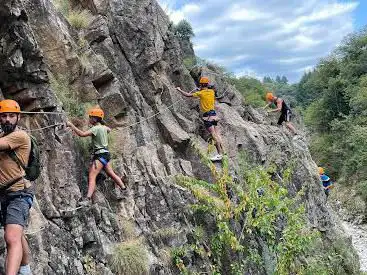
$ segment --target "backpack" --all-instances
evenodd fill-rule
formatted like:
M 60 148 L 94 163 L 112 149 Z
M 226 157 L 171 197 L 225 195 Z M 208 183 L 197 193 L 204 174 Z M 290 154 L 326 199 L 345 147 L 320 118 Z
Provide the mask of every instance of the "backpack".
M 27 166 L 24 166 L 23 164 L 16 154 L 14 150 L 10 150 L 8 153 L 11 158 L 21 167 L 23 168 L 26 174 L 25 179 L 32 181 L 36 180 L 39 177 L 41 169 L 40 158 L 40 153 L 38 144 L 36 138 L 30 135 L 31 143 L 31 148 L 28 162 Z

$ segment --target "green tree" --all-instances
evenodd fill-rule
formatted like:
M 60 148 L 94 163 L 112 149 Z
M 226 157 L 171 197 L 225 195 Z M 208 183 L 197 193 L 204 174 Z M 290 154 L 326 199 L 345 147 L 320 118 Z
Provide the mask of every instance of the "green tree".
M 367 28 L 366 30 L 349 35 L 337 49 L 329 56 L 321 60 L 313 72 L 305 74 L 297 86 L 295 96 L 299 105 L 305 108 L 305 121 L 312 134 L 310 150 L 314 158 L 320 165 L 328 164 L 329 170 L 334 177 L 347 184 L 357 184 L 367 178 L 367 130 L 367 47 Z
M 174 27 L 174 34 L 180 38 L 186 39 L 190 39 L 195 36 L 191 25 L 187 20 L 183 19 L 175 26 Z

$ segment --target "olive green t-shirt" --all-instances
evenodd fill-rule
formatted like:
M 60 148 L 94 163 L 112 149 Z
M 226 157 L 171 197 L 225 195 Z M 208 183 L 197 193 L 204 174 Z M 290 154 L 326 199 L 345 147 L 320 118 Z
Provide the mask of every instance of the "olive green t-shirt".
M 92 141 L 93 153 L 103 153 L 108 152 L 108 131 L 106 126 L 99 124 L 98 124 L 94 126 L 89 130 L 92 132 Z

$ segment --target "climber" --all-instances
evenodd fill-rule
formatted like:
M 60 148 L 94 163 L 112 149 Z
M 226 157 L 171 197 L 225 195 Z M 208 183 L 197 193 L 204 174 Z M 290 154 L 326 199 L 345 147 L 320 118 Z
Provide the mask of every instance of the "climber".
M 292 123 L 290 122 L 292 113 L 290 108 L 287 105 L 284 100 L 273 95 L 273 93 L 269 92 L 266 94 L 266 98 L 267 104 L 264 108 L 265 109 L 274 103 L 277 106 L 276 109 L 271 110 L 267 113 L 277 112 L 281 112 L 281 116 L 280 116 L 277 124 L 281 126 L 284 121 L 288 129 L 296 136 L 298 135 L 298 134 Z
M 31 274 L 29 263 L 30 262 L 29 247 L 24 234 L 24 228 L 28 222 L 30 206 L 32 206 L 34 193 L 31 182 L 25 179 L 25 170 L 9 155 L 12 150 L 24 166 L 28 163 L 31 147 L 31 140 L 28 134 L 18 127 L 21 110 L 19 104 L 13 100 L 2 100 L 0 103 L 0 124 L 2 132 L 0 135 L 0 191 L 1 211 L 0 215 L 1 223 L 4 227 L 4 238 L 6 243 L 7 251 L 5 265 L 6 275 L 27 274 Z
M 330 178 L 325 174 L 324 169 L 323 167 L 318 167 L 319 175 L 320 175 L 320 179 L 324 189 L 324 191 L 327 197 L 329 196 L 330 190 L 334 187 L 332 182 Z
M 204 124 L 206 128 L 210 133 L 215 143 L 216 148 L 218 154 L 211 158 L 212 161 L 220 161 L 224 152 L 223 148 L 220 134 L 219 130 L 217 126 L 218 120 L 215 109 L 215 93 L 213 89 L 208 89 L 209 83 L 209 77 L 201 77 L 199 82 L 200 86 L 199 87 L 199 91 L 192 93 L 192 94 L 184 91 L 179 87 L 175 88 L 182 94 L 187 97 L 196 97 L 200 99 L 200 108 L 202 113 Z
M 85 137 L 92 136 L 92 142 L 93 152 L 89 169 L 88 186 L 88 190 L 86 199 L 81 199 L 78 204 L 82 206 L 89 206 L 92 201 L 92 197 L 95 190 L 96 184 L 96 178 L 103 168 L 107 175 L 111 177 L 117 186 L 119 186 L 121 190 L 126 190 L 126 186 L 120 177 L 116 175 L 112 168 L 110 161 L 110 154 L 108 150 L 108 133 L 112 130 L 103 124 L 104 113 L 102 109 L 98 108 L 93 108 L 88 112 L 89 118 L 89 122 L 92 126 L 89 130 L 85 131 L 80 130 L 70 122 L 67 122 L 67 126 L 71 128 L 78 136 Z

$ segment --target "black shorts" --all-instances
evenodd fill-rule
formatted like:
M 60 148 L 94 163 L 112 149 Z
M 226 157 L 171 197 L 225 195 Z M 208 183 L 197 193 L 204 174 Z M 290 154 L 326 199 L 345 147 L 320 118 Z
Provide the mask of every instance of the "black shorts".
M 284 112 L 282 112 L 277 124 L 280 125 L 284 122 L 290 122 L 291 120 L 292 113 L 291 110 L 287 110 Z
M 210 117 L 215 117 L 216 115 L 216 111 L 214 110 L 210 110 L 212 111 L 209 111 L 203 114 L 203 117 L 207 119 L 203 119 L 204 123 L 206 129 L 208 129 L 213 126 L 217 126 L 218 122 L 217 120 L 210 120 L 209 121 Z
M 103 167 L 106 167 L 109 162 L 111 158 L 110 153 L 108 152 L 103 152 L 105 153 L 94 154 L 92 158 L 92 160 L 93 162 L 97 160 L 101 162 L 103 165 Z
M 217 121 L 211 121 L 203 120 L 204 122 L 205 128 L 208 129 L 213 126 L 217 126 Z
M 1 197 L 1 210 L 0 221 L 2 226 L 9 224 L 17 224 L 23 227 L 27 226 L 28 222 L 29 215 L 29 211 L 32 205 L 33 201 L 33 194 L 26 189 L 24 190 L 14 192 L 10 192 L 6 194 Z

